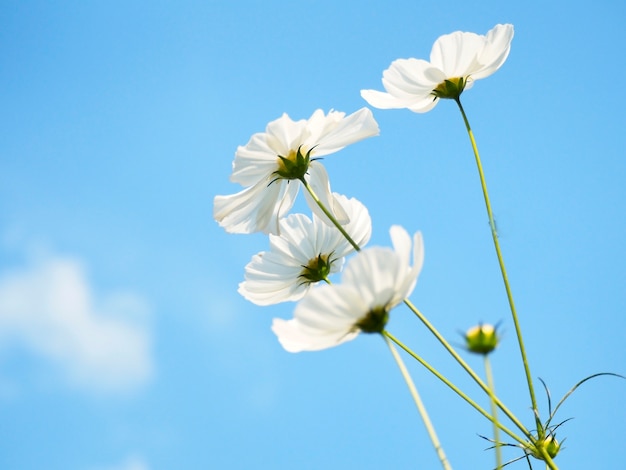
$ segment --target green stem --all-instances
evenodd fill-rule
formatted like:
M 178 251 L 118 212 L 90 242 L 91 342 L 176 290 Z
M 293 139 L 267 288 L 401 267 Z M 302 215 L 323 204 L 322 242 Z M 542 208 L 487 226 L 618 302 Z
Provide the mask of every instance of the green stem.
M 558 466 L 556 465 L 548 453 L 546 449 L 542 446 L 540 449 L 540 452 L 542 455 L 546 464 L 546 468 L 548 468 L 552 470 L 559 470 Z
M 503 258 L 500 247 L 496 228 L 481 162 L 475 139 L 465 112 L 459 98 L 455 99 L 463 118 L 466 127 L 474 154 L 479 174 L 493 241 L 511 312 L 514 324 L 527 381 L 530 397 L 540 439 L 542 436 L 542 427 L 540 419 L 538 417 L 538 409 L 533 384 L 518 317 L 515 306 Z
M 404 378 L 420 414 L 432 443 L 444 470 L 453 470 L 440 443 L 427 411 L 404 363 L 401 357 L 387 336 L 383 332 L 383 337 L 391 352 Z
M 403 301 L 409 308 L 422 322 L 426 327 L 452 356 L 488 396 L 490 396 L 490 389 L 484 382 L 463 359 L 452 347 L 439 332 L 417 308 L 407 298 Z M 505 414 L 522 432 L 529 440 L 534 441 L 535 439 L 532 435 L 513 413 L 496 397 L 494 396 L 497 405 Z
M 490 403 L 493 420 L 494 430 L 493 428 L 495 446 L 496 468 L 498 470 L 502 470 L 502 456 L 501 447 L 500 430 L 498 426 L 498 421 L 497 414 L 498 410 L 495 399 L 495 389 L 492 369 L 488 354 L 484 354 L 484 364 L 487 381 L 490 391 Z
M 382 334 L 388 338 L 410 355 L 426 368 L 430 372 L 445 384 L 470 405 L 486 418 L 493 423 L 518 442 L 523 445 L 527 442 L 518 436 L 499 422 L 494 422 L 494 418 L 490 415 L 480 406 L 449 380 L 427 362 L 389 332 L 385 329 Z
M 489 394 L 489 389 L 480 378 L 471 368 L 456 352 L 443 337 L 434 327 L 408 299 L 405 299 L 405 303 L 418 317 L 435 336 L 446 349 L 487 394 Z M 353 247 L 356 251 L 360 251 L 360 247 L 354 241 L 330 211 L 326 208 L 312 188 L 303 177 L 300 181 L 316 203 L 325 214 Z M 533 437 L 520 421 L 508 410 L 500 400 L 496 398 L 496 402 L 503 411 L 528 439 L 533 440 Z
M 312 188 L 304 178 L 303 176 L 299 181 L 300 181 L 316 203 L 333 224 L 340 232 L 352 246 L 356 251 L 360 251 L 360 247 L 351 237 L 345 230 L 343 226 L 339 223 L 333 214 L 326 208 Z

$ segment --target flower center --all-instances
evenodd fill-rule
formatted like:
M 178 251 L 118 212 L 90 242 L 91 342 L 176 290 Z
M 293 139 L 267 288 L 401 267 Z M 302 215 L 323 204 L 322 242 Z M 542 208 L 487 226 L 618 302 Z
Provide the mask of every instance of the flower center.
M 308 169 L 310 161 L 310 154 L 313 149 L 310 149 L 304 156 L 301 152 L 301 146 L 296 150 L 290 150 L 287 156 L 278 156 L 277 165 L 278 163 L 278 169 L 273 173 L 276 175 L 276 179 L 286 179 L 290 180 L 295 179 L 302 179 L 306 173 Z
M 446 79 L 443 82 L 439 83 L 435 89 L 430 93 L 438 98 L 447 99 L 456 99 L 460 96 L 464 89 L 466 85 L 467 81 L 467 77 L 458 77 L 454 78 Z
M 384 307 L 376 307 L 368 312 L 365 316 L 358 321 L 355 326 L 365 333 L 382 333 L 389 317 L 388 310 Z
M 330 254 L 320 254 L 315 258 L 310 259 L 307 264 L 302 266 L 303 270 L 299 276 L 301 280 L 302 284 L 315 283 L 326 279 L 330 272 L 332 263 L 336 260 L 331 259 L 332 253 Z

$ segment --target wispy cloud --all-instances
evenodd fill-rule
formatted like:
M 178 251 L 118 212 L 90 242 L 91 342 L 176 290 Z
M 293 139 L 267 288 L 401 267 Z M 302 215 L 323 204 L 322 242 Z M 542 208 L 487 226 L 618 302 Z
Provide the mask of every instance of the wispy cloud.
M 81 263 L 77 259 L 62 257 L 47 257 L 25 268 L 0 273 L 0 344 L 5 348 L 17 345 L 27 348 L 44 359 L 52 361 L 61 368 L 72 384 L 95 392 L 117 392 L 130 390 L 145 383 L 152 376 L 154 367 L 151 352 L 151 336 L 146 325 L 147 305 L 141 297 L 131 293 L 113 293 L 95 296 Z

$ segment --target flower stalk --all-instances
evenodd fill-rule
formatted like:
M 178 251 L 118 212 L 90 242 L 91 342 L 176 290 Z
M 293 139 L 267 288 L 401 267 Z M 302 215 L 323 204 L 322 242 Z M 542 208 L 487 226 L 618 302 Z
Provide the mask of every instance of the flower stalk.
M 474 136 L 466 114 L 459 98 L 455 99 L 462 116 L 474 154 L 479 175 L 486 208 L 489 220 L 489 224 L 494 245 L 512 316 L 525 373 L 533 410 L 535 417 L 538 431 L 541 438 L 542 428 L 541 421 L 538 414 L 538 408 L 531 374 L 518 317 L 503 257 L 501 251 L 496 227 L 481 161 Z
M 498 409 L 495 397 L 495 390 L 493 374 L 489 354 L 484 354 L 484 360 L 485 374 L 490 392 L 490 402 L 491 412 L 493 419 L 493 431 L 495 451 L 496 467 L 497 470 L 501 470 L 503 466 L 502 453 L 501 448 L 502 444 L 500 436 L 500 429 L 498 425 Z
M 413 304 L 409 299 L 405 299 L 404 303 L 420 320 L 442 345 L 488 396 L 492 395 L 489 387 L 463 359 L 454 349 L 449 343 L 424 315 Z M 529 440 L 534 441 L 534 437 L 512 412 L 494 395 L 493 397 L 497 405 L 504 413 L 520 430 Z
M 448 342 L 420 311 L 407 298 L 403 301 L 409 308 L 422 322 L 461 366 L 483 390 L 489 397 L 493 397 L 497 405 L 522 432 L 529 440 L 533 440 L 532 435 L 513 413 L 491 392 L 490 388 L 462 358 L 452 347 Z M 341 225 L 320 200 L 303 177 L 301 181 L 313 199 L 324 213 L 328 216 L 331 221 L 341 232 L 356 250 L 360 252 L 360 247 L 353 241 Z M 412 356 L 419 361 L 415 355 Z
M 460 389 L 422 358 L 409 348 L 392 334 L 386 330 L 382 333 L 416 360 L 430 372 L 481 414 L 495 425 L 520 444 L 525 445 L 527 442 L 512 431 L 496 420 L 492 416 L 479 405 Z
M 401 357 L 395 348 L 387 335 L 383 331 L 382 335 L 392 354 L 400 370 L 415 403 L 419 413 L 425 426 L 430 439 L 444 470 L 453 470 L 448 460 L 431 421 L 421 398 Z
M 300 181 L 318 206 L 328 218 L 332 223 L 341 233 L 355 250 L 356 252 L 361 250 L 360 246 L 356 243 L 343 227 L 332 213 L 328 209 L 323 203 L 315 192 L 311 186 L 304 177 L 300 177 Z

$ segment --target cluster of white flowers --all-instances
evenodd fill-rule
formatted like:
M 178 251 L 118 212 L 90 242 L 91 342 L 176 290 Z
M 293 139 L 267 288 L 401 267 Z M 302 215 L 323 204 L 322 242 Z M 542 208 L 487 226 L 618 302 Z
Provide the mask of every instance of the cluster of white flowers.
M 370 240 L 371 221 L 368 211 L 359 201 L 331 192 L 328 175 L 318 159 L 366 138 L 378 135 L 379 129 L 370 109 L 363 108 L 350 115 L 334 111 L 327 113 L 317 109 L 308 120 L 293 121 L 287 114 L 268 124 L 265 132 L 254 134 L 246 145 L 237 149 L 230 179 L 245 188 L 234 195 L 214 197 L 214 217 L 225 230 L 232 233 L 264 232 L 269 234 L 270 250 L 255 255 L 245 269 L 245 279 L 238 288 L 242 296 L 258 305 L 270 305 L 286 301 L 299 301 L 292 320 L 274 319 L 272 329 L 285 349 L 292 352 L 325 349 L 352 339 L 360 332 L 382 333 L 390 310 L 411 294 L 422 266 L 423 244 L 419 232 L 412 237 L 402 228 L 394 225 L 390 231 L 393 249 L 377 247 L 359 249 Z M 497 70 L 507 58 L 513 34 L 512 25 L 498 25 L 484 36 L 471 33 L 456 32 L 439 38 L 434 44 L 429 62 L 418 59 L 398 59 L 383 74 L 384 92 L 363 89 L 361 96 L 375 108 L 405 108 L 421 113 L 432 109 L 440 98 L 456 98 L 476 80 L 489 76 Z M 289 214 L 300 186 L 304 186 L 307 202 L 312 211 L 312 219 L 303 214 Z M 342 270 L 345 257 L 358 248 L 358 252 L 346 265 L 340 283 L 331 285 L 328 276 Z M 328 284 L 314 286 L 322 280 Z

